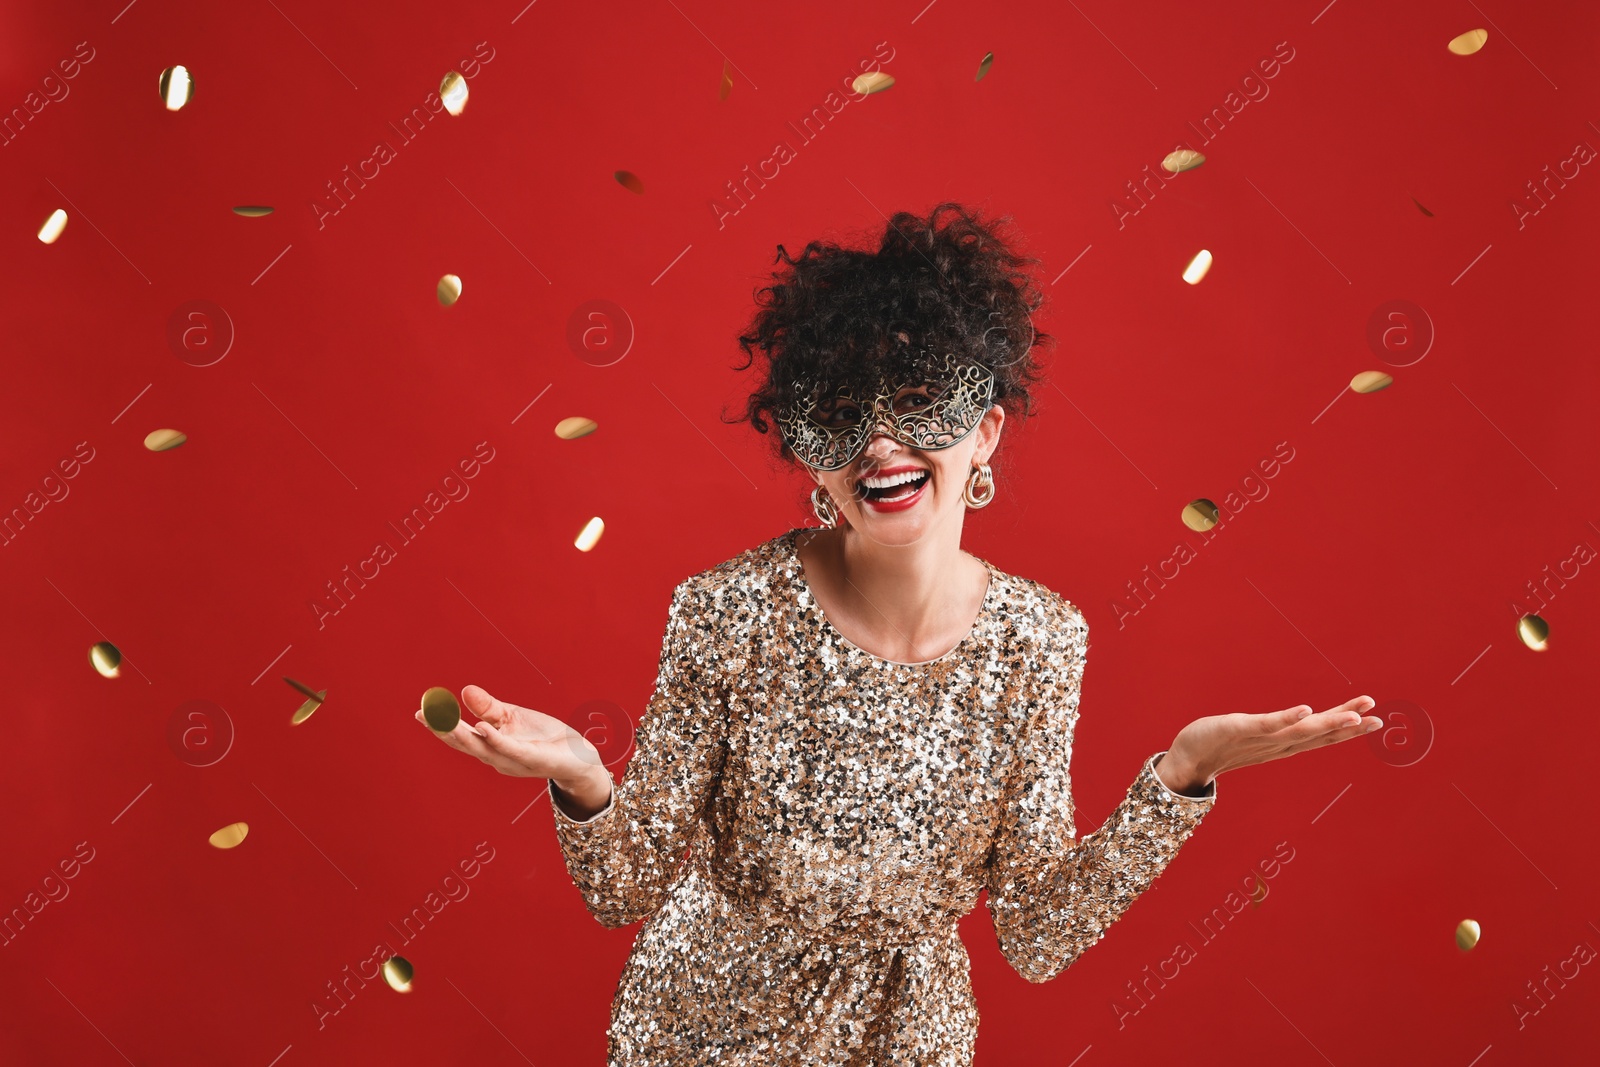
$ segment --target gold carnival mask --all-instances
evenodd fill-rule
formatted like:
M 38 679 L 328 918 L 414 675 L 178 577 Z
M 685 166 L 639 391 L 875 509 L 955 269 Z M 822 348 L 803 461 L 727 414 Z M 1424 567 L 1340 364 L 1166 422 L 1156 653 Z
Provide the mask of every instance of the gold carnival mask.
M 926 452 L 951 447 L 970 434 L 990 407 L 995 381 L 992 371 L 978 362 L 956 360 L 948 355 L 937 359 L 931 373 L 895 383 L 881 376 L 869 404 L 841 389 L 824 398 L 815 383 L 806 378 L 797 382 L 797 394 L 805 399 L 777 413 L 786 444 L 802 462 L 817 470 L 832 471 L 850 464 L 863 450 L 877 427 L 900 443 Z

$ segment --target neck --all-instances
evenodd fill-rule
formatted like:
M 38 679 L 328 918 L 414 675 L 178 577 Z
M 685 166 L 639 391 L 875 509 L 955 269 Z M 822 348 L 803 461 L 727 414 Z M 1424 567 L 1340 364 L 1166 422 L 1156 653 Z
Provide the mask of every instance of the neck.
M 825 548 L 841 586 L 836 593 L 850 604 L 855 615 L 875 621 L 874 625 L 898 636 L 909 644 L 948 632 L 967 611 L 967 560 L 959 545 L 963 526 L 959 521 L 934 526 L 912 543 L 897 545 L 879 543 L 847 525 L 836 529 Z

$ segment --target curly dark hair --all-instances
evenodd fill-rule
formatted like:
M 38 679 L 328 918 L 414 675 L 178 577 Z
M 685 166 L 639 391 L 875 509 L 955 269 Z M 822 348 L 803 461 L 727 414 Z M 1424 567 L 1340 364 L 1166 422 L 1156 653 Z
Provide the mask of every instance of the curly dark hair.
M 985 222 L 963 204 L 944 201 L 924 216 L 902 211 L 889 219 L 876 252 L 846 248 L 820 239 L 809 242 L 797 260 L 780 243 L 775 260 L 787 265 L 772 272 L 772 283 L 754 291 L 758 308 L 737 342 L 748 358 L 736 370 L 752 367 L 758 348 L 766 360 L 765 373 L 749 397 L 744 413 L 723 422 L 749 422 L 760 434 L 775 429 L 775 416 L 796 399 L 801 378 L 862 397 L 885 370 L 895 379 L 924 369 L 931 353 L 950 353 L 981 362 L 995 374 L 994 400 L 1010 416 L 1034 413 L 1029 386 L 1041 379 L 1034 349 L 1054 344 L 1055 338 L 1036 330 L 1032 317 L 1044 300 L 1025 268 L 1041 261 L 1021 255 L 1000 233 L 1012 220 L 1009 215 Z M 773 433 L 778 459 L 797 463 L 781 432 Z

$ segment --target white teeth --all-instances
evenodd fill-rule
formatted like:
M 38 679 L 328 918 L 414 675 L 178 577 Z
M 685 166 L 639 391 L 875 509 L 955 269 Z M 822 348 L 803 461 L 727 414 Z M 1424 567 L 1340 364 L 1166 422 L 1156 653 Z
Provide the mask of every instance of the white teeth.
M 886 497 L 877 498 L 878 502 L 892 502 L 907 499 L 916 494 L 920 489 L 909 487 L 900 493 Z
M 861 483 L 864 487 L 881 489 L 915 480 L 923 476 L 927 471 L 918 470 L 916 471 L 908 471 L 888 476 L 871 476 L 861 479 Z

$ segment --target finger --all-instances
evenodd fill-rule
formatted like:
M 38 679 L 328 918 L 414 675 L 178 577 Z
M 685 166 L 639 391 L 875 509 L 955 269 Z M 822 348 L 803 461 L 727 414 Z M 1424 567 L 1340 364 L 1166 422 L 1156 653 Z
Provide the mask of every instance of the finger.
M 1301 704 L 1276 713 L 1263 714 L 1251 717 L 1258 720 L 1261 732 L 1267 734 L 1283 733 L 1283 738 L 1293 743 L 1319 736 L 1327 731 L 1356 722 L 1356 716 L 1352 713 L 1343 712 L 1338 708 L 1315 714 L 1309 705 Z
M 507 733 L 503 733 L 487 723 L 479 723 L 474 729 L 489 753 L 487 761 L 503 773 L 515 776 L 534 776 L 540 768 L 529 760 L 533 750 L 529 744 Z
M 1328 710 L 1331 712 L 1356 712 L 1360 714 L 1364 714 L 1375 706 L 1375 702 L 1370 696 L 1362 695 L 1353 698 L 1336 707 Z
M 1381 720 L 1372 716 L 1360 716 L 1350 713 L 1340 720 L 1341 724 L 1308 739 L 1289 745 L 1286 754 L 1291 754 L 1309 749 L 1342 742 L 1365 735 L 1376 726 L 1381 726 Z
M 494 697 L 481 687 L 476 685 L 467 685 L 462 691 L 462 702 L 478 718 L 492 723 L 498 726 L 505 725 L 512 717 L 508 705 Z
M 1314 710 L 1308 705 L 1302 704 L 1284 710 L 1274 714 L 1260 716 L 1260 724 L 1263 733 L 1272 733 L 1298 723 L 1312 714 Z
M 486 761 L 491 758 L 492 754 L 483 737 L 463 720 L 459 720 L 452 730 L 443 732 L 435 731 L 436 736 L 452 747 Z
M 507 775 L 526 776 L 527 772 L 522 761 L 494 749 L 480 729 L 498 738 L 502 736 L 485 722 L 471 726 L 460 719 L 452 730 L 442 732 L 434 730 L 419 710 L 414 716 L 431 730 L 432 734 L 451 747 L 475 757 L 485 764 Z
M 474 732 L 490 752 L 503 756 L 520 756 L 524 751 L 522 743 L 485 722 L 477 724 L 474 728 Z
M 531 750 L 530 742 L 509 732 L 498 729 L 488 723 L 478 723 L 473 730 L 490 752 L 503 756 L 520 764 L 525 762 Z
M 1341 730 L 1356 728 L 1355 732 L 1359 732 L 1360 715 L 1355 712 L 1344 711 L 1339 708 L 1308 715 L 1301 715 L 1301 708 L 1289 709 L 1295 717 L 1287 726 L 1279 726 L 1280 733 L 1272 739 L 1284 743 L 1286 754 L 1317 743 L 1323 743 L 1329 735 Z M 1263 716 L 1268 722 L 1281 721 L 1281 716 L 1289 713 Z
M 1305 724 L 1313 727 L 1314 733 L 1351 726 L 1358 726 L 1371 708 L 1376 704 L 1368 695 L 1351 699 L 1340 705 L 1306 719 Z

